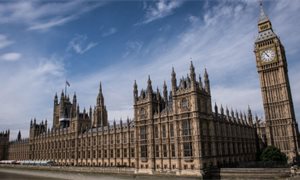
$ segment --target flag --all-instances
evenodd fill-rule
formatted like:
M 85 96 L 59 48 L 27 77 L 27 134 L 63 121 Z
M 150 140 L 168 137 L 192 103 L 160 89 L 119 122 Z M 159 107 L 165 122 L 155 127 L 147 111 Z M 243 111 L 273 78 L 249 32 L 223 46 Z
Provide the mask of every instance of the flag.
M 66 85 L 70 87 L 70 83 L 67 81 L 66 80 Z

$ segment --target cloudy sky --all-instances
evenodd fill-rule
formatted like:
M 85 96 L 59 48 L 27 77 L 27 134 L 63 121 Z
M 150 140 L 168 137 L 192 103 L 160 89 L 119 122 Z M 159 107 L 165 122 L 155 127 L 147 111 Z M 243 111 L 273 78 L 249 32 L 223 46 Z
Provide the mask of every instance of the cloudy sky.
M 67 79 L 72 86 L 67 90 L 71 95 L 76 92 L 81 108 L 95 105 L 99 82 L 102 81 L 103 90 L 110 120 L 124 118 L 133 116 L 132 107 L 132 100 L 133 81 L 137 80 L 139 90 L 146 87 L 147 76 L 151 76 L 153 87 L 161 88 L 165 79 L 170 86 L 171 67 L 174 66 L 178 79 L 188 73 L 190 61 L 194 62 L 197 74 L 203 74 L 204 68 L 208 69 L 211 85 L 213 103 L 244 111 L 249 104 L 259 116 L 263 116 L 261 95 L 253 50 L 255 38 L 257 34 L 257 23 L 259 12 L 259 6 L 257 0 L 189 1 L 81 1 L 0 1 L 0 118 L 1 130 L 11 129 L 12 135 L 11 139 L 16 137 L 17 130 L 23 131 L 23 137 L 28 135 L 29 123 L 31 118 L 36 117 L 39 121 L 46 119 L 52 125 L 53 98 L 56 92 L 61 93 Z M 300 70 L 300 46 L 300 3 L 296 0 L 264 1 L 264 8 L 272 22 L 274 30 L 285 46 L 289 67 L 289 74 L 297 118 L 300 119 Z

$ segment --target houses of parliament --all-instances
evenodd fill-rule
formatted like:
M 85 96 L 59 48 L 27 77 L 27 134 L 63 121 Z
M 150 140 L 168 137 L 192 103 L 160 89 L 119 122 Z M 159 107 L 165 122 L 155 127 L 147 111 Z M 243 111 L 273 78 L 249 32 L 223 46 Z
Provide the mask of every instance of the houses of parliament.
M 82 166 L 117 167 L 123 167 L 134 168 L 135 173 L 143 173 L 152 174 L 156 172 L 163 172 L 174 173 L 178 175 L 202 175 L 202 170 L 211 167 L 220 167 L 235 164 L 239 162 L 250 162 L 256 160 L 256 152 L 269 145 L 277 147 L 286 154 L 290 163 L 298 157 L 299 149 L 299 133 L 294 111 L 288 75 L 287 61 L 284 47 L 272 28 L 271 21 L 265 13 L 261 3 L 258 24 L 258 31 L 254 50 L 259 77 L 265 115 L 265 120 L 261 121 L 252 114 L 249 106 L 246 113 L 238 112 L 212 103 L 209 75 L 206 68 L 202 77 L 197 75 L 194 65 L 190 63 L 188 76 L 178 79 L 173 67 L 171 74 L 171 87 L 167 87 L 166 82 L 163 83 L 163 90 L 153 89 L 151 80 L 149 75 L 146 89 L 140 89 L 135 81 L 133 86 L 134 118 L 125 120 L 109 122 L 101 84 L 100 85 L 95 107 L 87 110 L 81 110 L 78 103 L 76 93 L 71 100 L 63 91 L 60 96 L 55 95 L 53 102 L 53 118 L 52 127 L 48 127 L 47 121 L 39 122 L 35 119 L 31 120 L 30 125 L 29 138 L 21 139 L 21 132 L 15 141 L 9 142 L 9 131 L 0 133 L 0 159 L 19 160 L 52 160 L 59 165 Z

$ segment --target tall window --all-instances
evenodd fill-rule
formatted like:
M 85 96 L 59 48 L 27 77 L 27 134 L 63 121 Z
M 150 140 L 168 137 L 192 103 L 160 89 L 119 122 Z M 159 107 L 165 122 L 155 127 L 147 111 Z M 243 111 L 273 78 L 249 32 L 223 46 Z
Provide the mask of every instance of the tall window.
M 110 158 L 113 158 L 114 156 L 114 151 L 112 150 L 110 150 Z
M 156 145 L 155 148 L 155 157 L 159 157 L 159 145 Z
M 126 147 L 123 151 L 124 157 L 125 158 L 127 158 L 127 151 Z
M 176 156 L 175 151 L 175 145 L 173 144 L 171 144 L 171 156 L 174 157 Z
M 155 125 L 154 129 L 155 133 L 155 138 L 158 138 L 159 131 L 158 130 L 158 125 Z
M 192 143 L 190 142 L 185 142 L 184 144 L 183 142 L 184 156 L 185 157 L 191 157 L 192 155 Z
M 131 150 L 131 157 L 135 157 L 135 149 L 133 148 L 131 148 L 130 152 Z
M 170 125 L 170 137 L 174 137 L 174 128 L 172 122 Z
M 190 120 L 183 120 L 182 123 L 182 130 L 183 136 L 187 136 L 191 135 L 190 128 Z
M 120 149 L 117 149 L 117 157 L 120 158 Z
M 146 139 L 146 126 L 141 126 L 140 131 L 140 136 L 142 140 Z
M 134 132 L 130 132 L 130 140 L 132 144 L 134 141 Z
M 163 124 L 162 129 L 162 137 L 165 138 L 166 138 L 166 126 L 167 125 Z
M 141 156 L 142 158 L 146 158 L 147 156 L 147 145 L 141 145 Z
M 167 157 L 167 147 L 165 143 L 163 146 L 163 156 L 166 157 Z
M 101 158 L 101 150 L 98 150 L 98 157 Z

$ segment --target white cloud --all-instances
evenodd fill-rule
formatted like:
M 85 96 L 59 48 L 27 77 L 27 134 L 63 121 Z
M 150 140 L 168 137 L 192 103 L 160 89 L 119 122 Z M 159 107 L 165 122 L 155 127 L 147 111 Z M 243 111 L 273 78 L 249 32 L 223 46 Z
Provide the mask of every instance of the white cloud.
M 126 44 L 126 50 L 124 54 L 123 53 L 123 58 L 125 58 L 129 56 L 129 55 L 133 55 L 139 53 L 141 50 L 143 46 L 143 42 L 139 41 L 128 41 Z
M 97 45 L 97 43 L 93 42 L 87 42 L 88 38 L 86 35 L 76 35 L 69 43 L 68 48 L 66 49 L 71 50 L 71 49 L 73 50 L 77 53 L 79 54 L 83 54 Z
M 97 2 L 95 1 L 91 2 L 87 2 L 80 0 L 75 0 L 73 1 L 57 1 L 53 2 L 39 1 L 19 1 L 0 3 L 0 24 L 10 23 L 19 24 L 25 24 L 29 30 L 46 30 L 50 28 L 64 24 L 78 18 L 82 14 L 92 10 L 106 3 L 102 1 Z
M 143 23 L 149 23 L 153 21 L 157 20 L 172 14 L 175 9 L 179 7 L 183 4 L 183 1 L 181 0 L 159 0 L 153 5 L 155 6 L 147 6 L 144 2 L 144 9 L 146 9 L 145 21 L 144 19 Z
M 18 61 L 21 57 L 22 55 L 20 53 L 12 52 L 10 53 L 6 53 L 0 56 L 0 59 L 4 61 Z
M 14 43 L 13 41 L 8 39 L 7 36 L 6 36 L 2 34 L 0 34 L 0 49 L 4 48 Z
M 117 31 L 117 29 L 113 27 L 112 27 L 108 30 L 103 32 L 101 36 L 104 37 L 105 37 L 115 34 Z
M 0 123 L 2 127 L 10 128 L 13 134 L 12 134 L 11 138 L 16 137 L 17 130 L 21 129 L 23 137 L 28 137 L 28 134 L 30 119 L 36 117 L 39 121 L 46 118 L 51 125 L 52 121 L 52 104 L 55 91 L 57 91 L 59 87 L 63 87 L 65 79 L 65 73 L 64 66 L 61 59 L 54 56 L 49 58 L 36 58 L 33 62 L 31 58 L 21 62 L 17 65 L 13 65 L 9 64 L 1 65 L 0 70 L 1 91 L 0 96 L 0 102 L 6 102 L 2 104 L 0 110 L 1 117 L 0 118 Z

